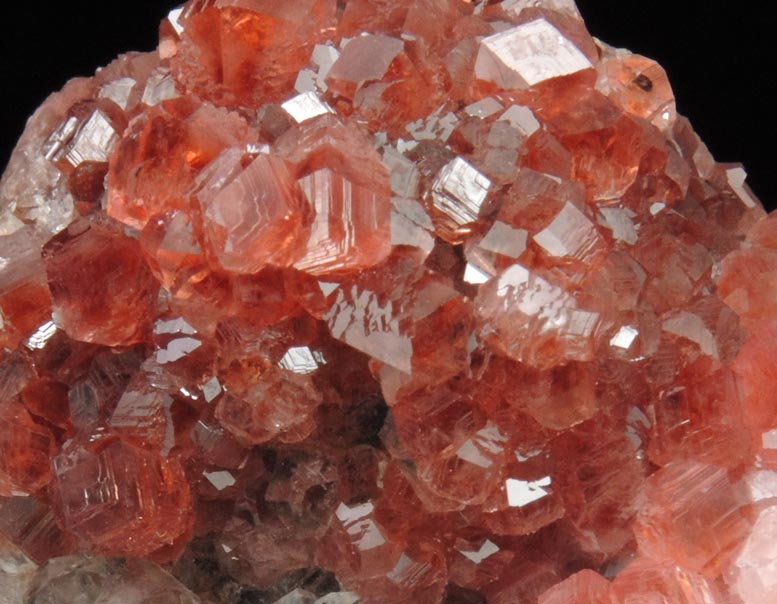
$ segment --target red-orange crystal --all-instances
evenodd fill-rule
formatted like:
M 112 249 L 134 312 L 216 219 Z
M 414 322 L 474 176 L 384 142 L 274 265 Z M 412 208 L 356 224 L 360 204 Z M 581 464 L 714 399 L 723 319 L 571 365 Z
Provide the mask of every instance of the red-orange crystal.
M 49 98 L 30 120 L 0 184 L 0 588 L 33 604 L 177 602 L 195 604 L 774 604 L 777 593 L 777 215 L 767 216 L 739 165 L 717 163 L 676 107 L 667 75 L 655 61 L 601 43 L 588 33 L 572 0 L 191 0 L 164 19 L 156 52 L 125 54 L 91 78 L 74 80 Z

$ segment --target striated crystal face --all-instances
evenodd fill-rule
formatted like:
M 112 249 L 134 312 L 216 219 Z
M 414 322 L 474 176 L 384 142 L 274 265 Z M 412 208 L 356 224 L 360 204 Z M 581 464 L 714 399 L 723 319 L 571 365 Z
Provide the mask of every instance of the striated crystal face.
M 739 165 L 717 163 L 676 107 L 668 77 L 656 62 L 592 38 L 572 0 L 189 0 L 164 19 L 156 52 L 125 54 L 90 78 L 72 80 L 33 115 L 0 182 L 0 604 L 774 604 L 777 593 L 777 215 L 767 216 Z
M 543 17 L 482 38 L 475 65 L 475 74 L 478 79 L 493 83 L 504 89 L 529 88 L 547 80 L 572 74 L 585 69 L 589 69 L 594 66 L 575 44 L 564 36 L 555 26 Z

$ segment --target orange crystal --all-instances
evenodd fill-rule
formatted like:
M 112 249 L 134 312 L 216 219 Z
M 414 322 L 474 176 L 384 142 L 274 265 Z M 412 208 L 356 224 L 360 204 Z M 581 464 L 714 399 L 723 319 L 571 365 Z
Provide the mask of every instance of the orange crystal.
M 28 124 L 0 184 L 0 541 L 12 591 L 45 602 L 146 602 L 151 597 L 217 604 L 771 604 L 777 597 L 777 365 L 777 215 L 767 216 L 739 165 L 717 163 L 677 108 L 667 74 L 651 59 L 608 46 L 589 34 L 572 0 L 189 0 L 163 20 L 157 51 L 125 54 L 91 78 L 74 80 L 47 100 Z

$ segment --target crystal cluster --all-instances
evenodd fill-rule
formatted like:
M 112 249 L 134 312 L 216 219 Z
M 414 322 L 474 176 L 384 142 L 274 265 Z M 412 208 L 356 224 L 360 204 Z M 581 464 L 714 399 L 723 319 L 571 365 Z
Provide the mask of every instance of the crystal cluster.
M 655 62 L 590 37 L 572 0 L 191 0 L 163 21 L 156 52 L 125 54 L 91 78 L 71 80 L 30 118 L 0 184 L 0 602 L 4 604 L 598 604 L 773 604 L 777 599 L 777 226 L 748 188 L 742 166 L 717 163 L 676 108 L 666 74 Z

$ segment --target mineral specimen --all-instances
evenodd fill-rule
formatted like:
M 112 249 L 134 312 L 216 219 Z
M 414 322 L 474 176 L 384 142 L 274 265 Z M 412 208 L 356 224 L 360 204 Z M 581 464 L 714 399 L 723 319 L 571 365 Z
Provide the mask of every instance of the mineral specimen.
M 717 163 L 676 108 L 666 73 L 654 62 L 590 37 L 572 0 L 191 0 L 163 21 L 156 52 L 125 54 L 90 78 L 72 80 L 32 116 L 0 183 L 0 599 L 1 604 L 402 604 L 773 604 L 777 597 L 777 216 L 768 216 L 746 184 L 742 166 Z

